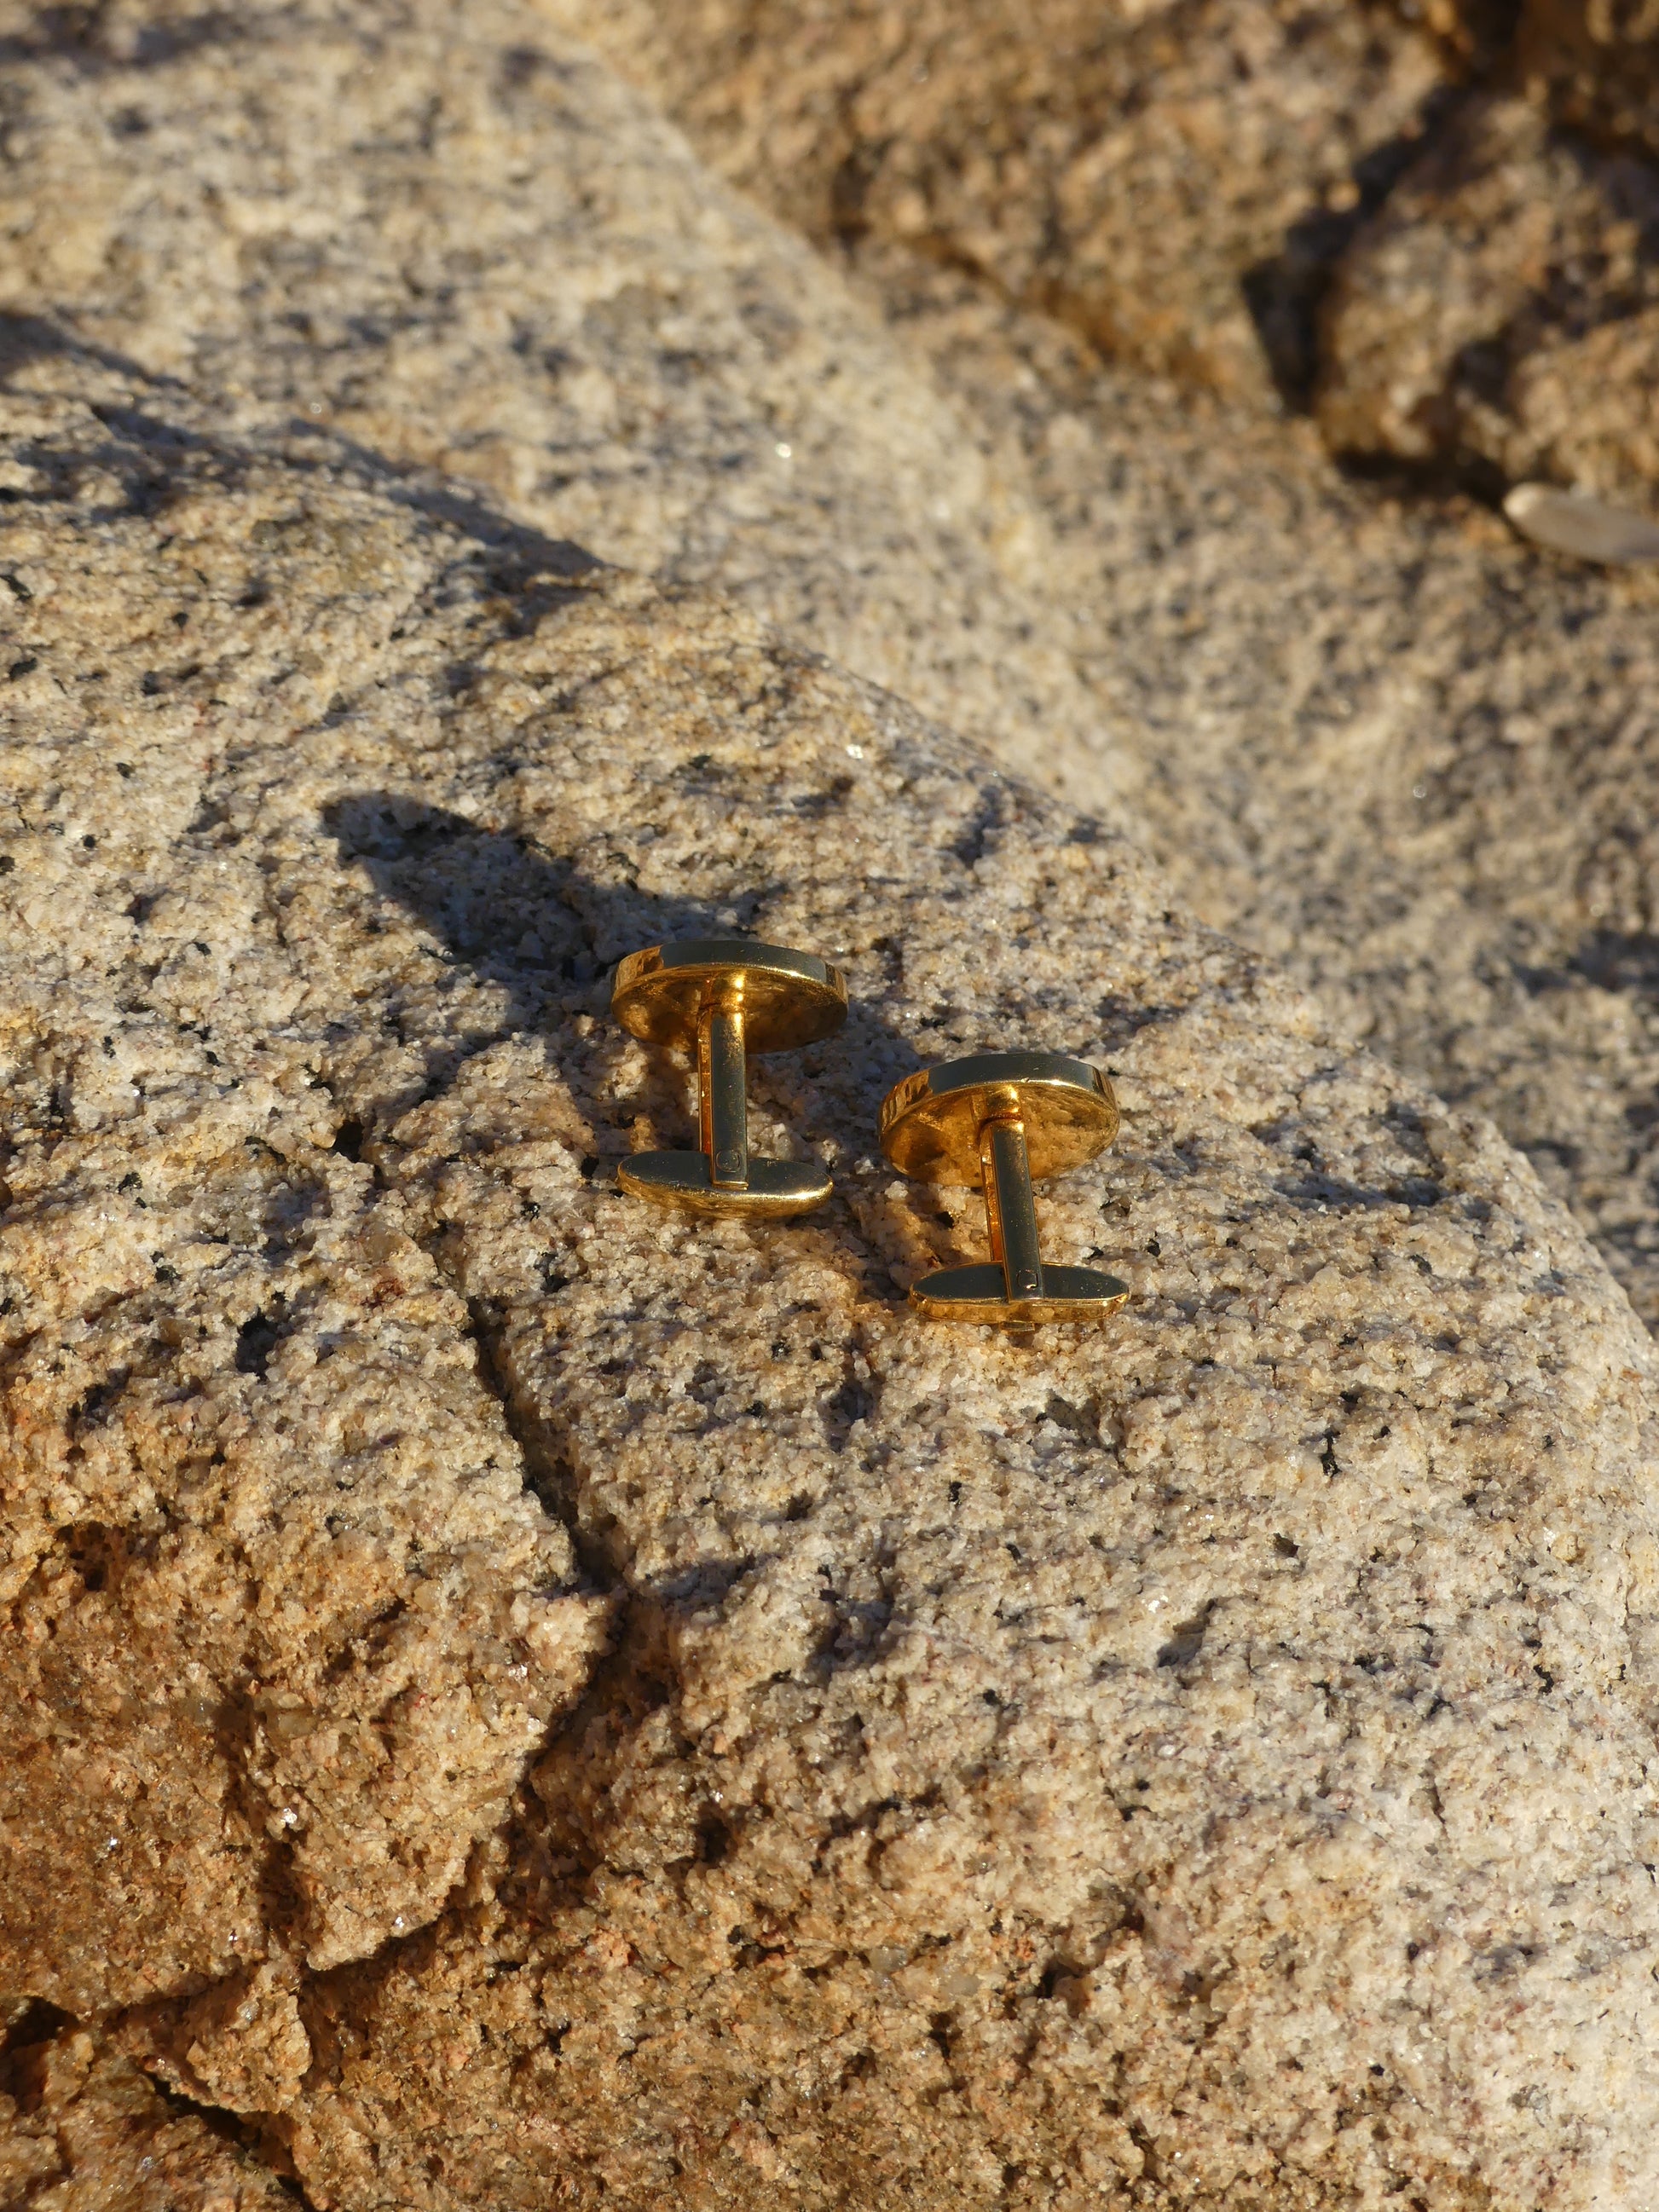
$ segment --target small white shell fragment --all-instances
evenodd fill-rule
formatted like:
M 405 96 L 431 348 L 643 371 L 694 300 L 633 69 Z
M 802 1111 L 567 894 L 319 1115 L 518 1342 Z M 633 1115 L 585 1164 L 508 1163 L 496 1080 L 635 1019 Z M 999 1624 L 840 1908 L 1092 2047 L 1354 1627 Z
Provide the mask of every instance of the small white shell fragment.
M 1528 481 L 1513 487 L 1504 500 L 1504 514 L 1522 535 L 1553 550 L 1589 561 L 1612 564 L 1629 564 L 1659 561 L 1659 520 L 1594 498 L 1546 483 Z

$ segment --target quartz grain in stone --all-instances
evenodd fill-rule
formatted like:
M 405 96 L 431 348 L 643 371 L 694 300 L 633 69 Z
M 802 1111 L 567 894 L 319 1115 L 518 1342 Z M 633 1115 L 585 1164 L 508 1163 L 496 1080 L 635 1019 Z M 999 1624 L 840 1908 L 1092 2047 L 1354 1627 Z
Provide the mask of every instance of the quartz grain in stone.
M 1490 1130 L 1355 1051 L 1293 986 L 1181 915 L 1162 879 L 1120 841 L 719 599 L 562 561 L 509 568 L 487 524 L 411 508 L 331 434 L 216 441 L 210 409 L 57 355 L 22 375 L 37 490 L 6 509 L 3 567 L 31 595 L 0 900 L 9 961 L 5 1365 L 15 1609 L 1 1711 L 30 1745 L 0 1937 L 7 1985 L 51 1984 L 185 2094 L 246 2116 L 321 2209 L 868 2203 L 1332 2212 L 1406 2193 L 1436 2212 L 1636 2209 L 1656 2186 L 1651 1345 L 1566 1214 Z M 979 1199 L 901 1182 L 874 1149 L 874 1108 L 898 1073 L 978 1044 L 1064 1048 L 1111 1066 L 1126 1109 L 1118 1147 L 1041 1196 L 1048 1250 L 1124 1273 L 1136 1297 L 1107 1328 L 987 1338 L 916 1321 L 902 1296 L 917 1272 L 979 1248 Z M 691 1224 L 623 1199 L 608 1164 L 689 1129 L 690 1071 L 605 1020 L 606 967 L 639 942 L 712 927 L 812 945 L 847 968 L 854 1006 L 839 1038 L 756 1066 L 757 1141 L 830 1164 L 837 1198 L 798 1224 Z M 119 1814 L 123 1948 L 90 1820 Z M 161 1753 L 193 1805 L 175 1821 L 153 1786 Z

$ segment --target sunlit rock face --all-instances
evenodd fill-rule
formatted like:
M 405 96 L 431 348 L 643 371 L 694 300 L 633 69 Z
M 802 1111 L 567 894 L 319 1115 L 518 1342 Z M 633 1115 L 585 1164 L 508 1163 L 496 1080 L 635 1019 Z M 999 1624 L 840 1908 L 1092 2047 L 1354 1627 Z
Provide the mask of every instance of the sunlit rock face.
M 876 2170 L 917 2202 L 1345 2204 L 1405 2183 L 1431 2205 L 1643 2203 L 1653 2001 L 1649 1340 L 1571 1222 L 1498 1140 L 1346 1044 L 1289 985 L 1190 922 L 1127 846 L 724 603 L 502 543 L 396 495 L 336 436 L 217 437 L 209 405 L 60 351 L 18 374 L 33 489 L 10 512 L 6 569 L 31 639 L 8 767 L 7 1507 L 5 1973 L 262 2142 L 325 2206 L 805 2202 L 860 2205 Z M 1129 1279 L 1132 1306 L 1103 1328 L 988 1337 L 921 1322 L 902 1301 L 915 1273 L 980 1249 L 978 1198 L 896 1182 L 873 1146 L 875 1106 L 898 1073 L 973 1045 L 1032 1044 L 1109 1066 L 1126 1109 L 1119 1146 L 1041 1198 L 1048 1249 Z M 617 1193 L 615 1160 L 687 1133 L 688 1072 L 608 1023 L 605 969 L 635 945 L 717 927 L 818 948 L 847 969 L 854 1011 L 837 1039 L 757 1066 L 756 1145 L 830 1165 L 838 1195 L 800 1224 L 683 1225 Z
M 394 484 L 439 486 L 459 514 L 468 501 L 622 565 L 708 582 L 952 726 L 995 744 L 1039 733 L 1049 769 L 1085 806 L 1110 803 L 1110 749 L 1051 601 L 1041 524 L 970 423 L 812 252 L 720 184 L 647 104 L 532 6 L 348 8 L 260 5 L 220 15 L 143 1 L 102 9 L 90 27 L 14 7 L 21 33 L 2 53 L 13 157 L 0 180 L 0 301 L 30 343 L 65 327 L 109 359 L 214 390 L 225 421 L 261 412 L 333 428 Z
M 1212 932 L 1117 832 L 767 621 L 766 592 L 629 572 L 529 492 L 422 447 L 454 362 L 375 414 L 369 366 L 423 343 L 343 322 L 313 414 L 301 301 L 331 297 L 329 191 L 383 192 L 363 240 L 393 234 L 405 192 L 485 160 L 449 119 L 552 84 L 524 138 L 574 179 L 581 94 L 667 143 L 584 58 L 526 64 L 534 18 L 431 9 L 380 43 L 356 21 L 131 16 L 21 34 L 12 57 L 46 172 L 120 217 L 20 218 L 5 365 L 0 1067 L 0 2175 L 65 2207 L 264 2207 L 288 2183 L 319 2208 L 976 2205 L 1334 2212 L 1403 2197 L 1443 2212 L 1644 2207 L 1656 2191 L 1650 1342 L 1573 1221 L 1489 1127 L 1389 1069 L 1281 972 Z M 1122 1276 L 1133 1297 L 1104 1327 L 1005 1337 L 923 1322 L 904 1302 L 919 1273 L 983 1250 L 979 1196 L 898 1181 L 875 1146 L 876 1108 L 898 1076 L 976 1047 L 1063 1049 L 1109 1069 L 1124 1112 L 1116 1146 L 1038 1196 L 1047 1252 Z M 640 945 L 718 929 L 811 948 L 846 969 L 853 1011 L 836 1038 L 754 1066 L 756 1147 L 822 1163 L 836 1193 L 819 1215 L 758 1227 L 678 1222 L 622 1196 L 616 1163 L 691 1131 L 689 1070 L 608 1020 L 608 971 Z M 574 185 L 568 269 L 605 267 L 604 196 Z M 836 520 L 829 474 L 773 511 L 821 553 Z M 295 112 L 329 123 L 335 163 L 313 187 Z M 93 101 L 112 167 L 66 151 Z M 878 325 L 831 286 L 832 311 L 884 359 Z

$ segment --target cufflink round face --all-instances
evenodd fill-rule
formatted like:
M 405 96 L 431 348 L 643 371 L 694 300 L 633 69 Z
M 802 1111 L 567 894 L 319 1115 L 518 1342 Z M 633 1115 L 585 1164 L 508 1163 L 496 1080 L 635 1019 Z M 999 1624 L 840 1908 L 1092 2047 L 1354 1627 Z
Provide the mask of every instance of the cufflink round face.
M 713 998 L 742 1006 L 745 1051 L 762 1054 L 804 1047 L 830 1036 L 844 1023 L 848 1007 L 846 983 L 839 969 L 811 954 L 738 938 L 665 943 L 629 955 L 619 964 L 612 994 L 612 1012 L 621 1025 L 636 1037 L 656 1043 L 695 1042 L 702 1011 Z
M 980 1133 L 988 1122 L 1012 1118 L 1023 1123 L 1030 1177 L 1039 1181 L 1082 1165 L 1114 1141 L 1119 1125 L 1118 1109 L 1106 1079 L 1091 1065 L 1056 1053 L 1015 1052 L 978 1054 L 919 1072 L 894 1087 L 881 1108 L 879 1130 L 883 1149 L 896 1167 L 911 1178 L 944 1184 L 981 1186 L 986 1176 Z
M 1097 1270 L 1042 1262 L 1032 1190 L 1033 1179 L 1060 1174 L 1094 1158 L 1115 1136 L 1119 1116 L 1110 1086 L 1097 1069 L 1066 1055 L 1036 1053 L 981 1054 L 918 1073 L 896 1085 L 882 1107 L 878 1128 L 884 1153 L 902 1172 L 922 1181 L 983 1188 L 991 1261 L 935 1271 L 912 1285 L 909 1302 L 928 1317 L 1024 1328 L 1042 1322 L 1094 1321 L 1118 1310 L 1129 1296 L 1126 1284 Z

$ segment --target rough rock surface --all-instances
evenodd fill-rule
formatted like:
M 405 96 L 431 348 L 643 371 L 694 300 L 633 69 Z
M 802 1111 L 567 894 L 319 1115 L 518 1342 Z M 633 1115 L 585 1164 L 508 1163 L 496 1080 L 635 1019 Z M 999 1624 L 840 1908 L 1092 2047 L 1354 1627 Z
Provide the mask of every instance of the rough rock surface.
M 988 438 L 1022 453 L 1051 544 L 1055 596 L 1081 609 L 1079 666 L 1119 739 L 1121 789 L 1143 836 L 1199 913 L 1287 964 L 1379 1050 L 1448 1096 L 1487 1111 L 1578 1212 L 1650 1323 L 1659 1322 L 1659 857 L 1654 579 L 1590 571 L 1534 551 L 1468 499 L 1401 500 L 1335 478 L 1312 434 L 1190 406 L 1094 360 L 1050 323 L 1012 311 L 969 281 L 891 257 L 866 264 L 898 331 L 927 356 Z
M 1523 550 L 1467 498 L 1378 496 L 1334 478 L 1300 428 L 1190 408 L 1146 380 L 1088 359 L 1048 322 L 890 243 L 866 215 L 853 264 L 902 337 L 927 355 L 1005 484 L 1030 510 L 1021 541 L 1042 548 L 1053 636 L 1091 687 L 1110 751 L 1110 790 L 1203 915 L 1291 963 L 1382 1049 L 1447 1093 L 1482 1105 L 1577 1208 L 1648 1318 L 1659 1321 L 1659 920 L 1653 902 L 1655 659 L 1650 586 L 1583 575 Z M 1507 471 L 1580 476 L 1650 504 L 1653 377 L 1619 368 L 1647 344 L 1653 171 L 1563 140 L 1521 100 L 1480 100 L 1438 122 L 1430 150 L 1353 240 L 1327 325 L 1335 350 L 1321 403 L 1334 441 L 1376 459 L 1473 469 L 1494 490 Z M 670 102 L 711 157 L 822 232 L 825 221 L 799 197 L 848 110 L 826 94 L 860 17 L 802 13 L 767 40 L 738 39 L 753 10 L 617 12 L 560 0 L 560 9 Z M 909 88 L 883 159 L 899 167 L 930 159 L 933 77 Z M 1492 60 L 1493 21 L 1469 18 L 1464 58 Z M 1153 130 L 1152 75 L 1133 80 L 1134 129 Z M 1043 746 L 1003 748 L 1046 778 Z M 1024 204 L 1012 187 L 998 205 L 1012 222 Z M 908 47 L 884 16 L 889 58 Z M 873 78 L 898 100 L 902 70 Z M 1239 100 L 1280 96 L 1250 78 Z
M 10 1614 L 0 1642 L 9 1782 L 0 1976 L 68 2007 L 192 2099 L 245 2116 L 320 2208 L 861 2205 L 1194 2208 L 1318 2212 L 1405 2198 L 1438 2212 L 1637 2211 L 1657 2186 L 1651 1344 L 1566 1215 L 1492 1134 L 1353 1049 L 1274 974 L 1176 915 L 1163 882 L 1120 842 L 718 599 L 504 551 L 489 520 L 422 512 L 326 429 L 233 441 L 204 401 L 58 352 L 12 379 L 27 489 L 7 507 L 3 569 L 33 663 L 8 687 L 3 1354 Z M 1048 1249 L 1125 1273 L 1136 1298 L 1109 1328 L 989 1341 L 915 1321 L 901 1297 L 915 1271 L 977 1243 L 977 1200 L 898 1184 L 872 1151 L 875 1104 L 897 1073 L 968 1045 L 1023 1042 L 1095 1054 L 1115 1069 L 1127 1116 L 1117 1151 L 1045 1194 Z M 605 1021 L 605 963 L 658 934 L 718 924 L 819 946 L 848 966 L 855 1011 L 840 1039 L 757 1069 L 757 1139 L 830 1162 L 839 1194 L 820 1218 L 754 1230 L 679 1224 L 619 1197 L 608 1164 L 686 1130 L 687 1073 Z
M 192 2112 L 161 2094 L 132 2063 L 108 2051 L 86 2030 L 53 2026 L 47 2008 L 35 2006 L 12 2018 L 0 2043 L 0 2203 L 42 2212 L 282 2212 L 294 2202 L 290 2191 L 217 2120 Z
M 1522 0 L 1518 25 L 1518 51 L 1524 73 L 1564 120 L 1592 131 L 1599 140 L 1634 143 L 1659 155 L 1659 15 L 1651 0 Z
M 1438 5 L 1378 12 L 1341 0 L 1311 9 L 1221 0 L 1106 9 L 1067 0 L 1031 8 L 890 5 L 801 9 L 784 0 L 546 1 L 671 109 L 714 163 L 819 239 L 881 239 L 975 270 L 1022 302 L 1056 313 L 1106 352 L 1238 398 L 1320 394 L 1319 416 L 1335 448 L 1654 494 L 1659 464 L 1654 415 L 1659 134 L 1652 7 L 1554 6 Z M 1495 88 L 1465 110 L 1460 88 L 1472 76 Z
M 874 235 L 975 270 L 1015 299 L 1060 313 L 1109 353 L 1234 395 L 1271 398 L 1274 381 L 1298 392 L 1312 374 L 1312 307 L 1358 210 L 1387 186 L 1447 87 L 1447 65 L 1437 43 L 1386 9 L 1330 0 L 1291 9 L 1265 0 L 1161 0 L 1151 6 L 1055 0 L 1018 9 L 1001 0 L 860 0 L 857 6 L 800 7 L 792 0 L 548 1 L 550 10 L 652 91 L 716 167 L 821 240 Z
M 1586 132 L 1604 147 L 1622 143 L 1659 154 L 1659 13 L 1650 0 L 1397 0 L 1402 15 L 1427 27 L 1456 59 L 1477 76 L 1525 89 L 1559 121 Z
M 1347 250 L 1325 305 L 1318 419 L 1336 450 L 1393 455 L 1413 463 L 1484 464 L 1508 481 L 1543 477 L 1651 505 L 1659 465 L 1659 169 L 1628 154 L 1602 154 L 1553 131 L 1537 105 L 1515 97 L 1474 100 L 1449 122 Z
M 321 27 L 315 62 L 333 106 L 416 115 L 424 141 L 283 106 L 283 46 L 218 20 L 107 18 L 15 61 L 33 154 L 54 188 L 117 206 L 78 270 L 32 258 L 56 234 L 30 168 L 7 358 L 0 1987 L 75 2015 L 43 2040 L 35 2008 L 5 2055 L 0 2169 L 41 2203 L 220 2208 L 270 2201 L 290 2168 L 317 2207 L 962 2205 L 1636 2212 L 1653 2200 L 1658 1932 L 1650 1345 L 1564 1212 L 1481 1124 L 1368 1059 L 1257 962 L 1182 921 L 1162 881 L 1097 823 L 1036 794 L 756 620 L 769 593 L 811 625 L 800 484 L 762 518 L 745 604 L 594 569 L 560 521 L 561 490 L 422 442 L 465 388 L 447 350 L 389 344 L 341 266 L 303 261 L 308 221 L 392 145 L 380 213 L 352 234 L 370 249 L 439 167 L 454 213 L 450 335 L 489 326 L 462 255 L 465 198 L 498 129 L 450 136 L 441 64 L 460 112 L 514 75 L 418 16 L 394 101 L 356 32 Z M 1641 587 L 1566 582 L 1468 516 L 1466 538 L 1382 513 L 1291 455 L 1094 380 L 1040 325 L 918 289 L 911 319 L 1110 615 L 1086 674 L 1123 723 L 1141 722 L 1140 801 L 1194 872 L 1332 973 L 1467 1056 L 1470 1090 L 1498 1088 L 1515 1005 L 1627 1085 L 1638 1062 L 1644 898 Z M 901 1292 L 929 1264 L 977 1249 L 977 1200 L 897 1184 L 871 1152 L 874 1105 L 896 1074 L 975 1043 L 1092 1053 L 1118 1074 L 1125 1134 L 1040 1203 L 1055 1255 L 1127 1275 L 1135 1304 L 1106 1331 L 965 1340 L 909 1317 Z M 754 1078 L 757 1138 L 835 1166 L 821 1218 L 759 1231 L 693 1229 L 616 1194 L 609 1164 L 684 1134 L 686 1073 L 604 1019 L 605 966 L 641 940 L 711 923 L 799 939 L 849 969 L 856 1006 L 842 1039 Z M 1439 987 L 1486 987 L 1477 953 L 1549 943 L 1566 881 L 1606 932 L 1606 991 L 1584 965 L 1443 1017 Z M 542 146 L 595 113 L 644 125 L 578 57 L 518 74 L 548 104 L 513 157 L 548 198 Z M 216 202 L 167 156 L 215 112 L 274 181 L 222 171 Z M 1481 847 L 1516 805 L 1539 829 L 1536 931 Z M 309 294 L 339 316 L 324 414 L 281 318 Z M 574 289 L 611 252 L 629 156 L 606 139 L 616 198 L 560 248 Z M 635 419 L 605 448 L 647 508 L 674 444 Z M 1395 777 L 1445 747 L 1418 831 Z M 1370 916 L 1354 948 L 1315 955 L 1309 920 Z M 105 118 L 120 191 L 64 118 Z M 686 362 L 678 424 L 700 416 L 712 370 Z M 900 357 L 830 288 L 872 366 Z
M 855 265 L 893 329 L 696 167 L 673 136 L 540 19 L 472 7 L 461 32 L 441 7 L 403 21 L 390 64 L 368 17 L 195 19 L 107 11 L 91 44 L 40 29 L 9 51 L 14 141 L 29 157 L 9 173 L 10 358 L 77 342 L 168 374 L 229 384 L 215 422 L 289 412 L 339 428 L 402 499 L 489 521 L 507 565 L 551 557 L 566 533 L 612 557 L 705 578 L 948 720 L 1048 783 L 1128 809 L 1199 911 L 1291 963 L 1379 1048 L 1438 1088 L 1488 1110 L 1577 1209 L 1647 1316 L 1659 1319 L 1659 920 L 1654 909 L 1651 593 L 1540 562 L 1468 504 L 1388 505 L 1336 481 L 1301 432 L 1185 409 L 1146 380 L 1100 368 L 1050 325 L 957 275 L 865 241 Z
M 359 1955 L 433 1910 L 459 1875 L 474 1838 L 495 1826 L 526 1752 L 582 1680 L 604 1631 L 604 1606 L 573 1595 L 569 1542 L 524 1496 L 515 1449 L 463 1339 L 465 1316 L 364 1165 L 326 1146 L 339 1121 L 292 1024 L 304 972 L 282 949 L 264 870 L 228 844 L 198 872 L 174 865 L 176 836 L 206 808 L 198 778 L 216 708 L 211 669 L 258 621 L 262 576 L 281 574 L 294 510 L 247 505 L 224 610 L 191 618 L 202 575 L 165 551 L 186 520 L 167 491 L 166 451 L 88 432 L 77 453 L 62 446 L 55 404 L 10 416 L 40 491 L 21 511 L 97 516 L 159 505 L 157 564 L 88 561 L 77 582 L 88 636 L 146 639 L 140 690 L 172 749 L 103 726 L 101 653 L 63 666 L 51 611 L 53 571 L 35 580 L 28 533 L 12 533 L 5 592 L 28 638 L 9 685 L 8 847 L 2 873 L 14 924 L 7 1009 L 4 1282 L 8 1363 L 4 1595 L 13 1609 L 0 1716 L 0 1810 L 14 1852 L 3 1904 L 8 1982 L 76 2013 L 126 2003 L 261 1957 L 273 1917 L 313 1964 Z M 313 618 L 287 676 L 331 694 L 356 644 L 330 622 L 328 583 L 343 604 L 378 572 L 342 522 L 316 567 Z M 64 1856 L 100 1869 L 88 1887 L 60 1880 Z M 51 727 L 61 726 L 80 765 L 70 780 Z M 87 713 L 60 688 L 84 681 Z
M 810 252 L 708 177 L 673 130 L 532 8 L 507 4 L 263 4 L 205 14 L 190 0 L 125 0 L 79 12 L 0 1 L 8 156 L 0 172 L 0 301 L 13 348 L 76 342 L 222 393 L 229 421 L 285 409 L 356 441 L 407 497 L 482 498 L 520 528 L 578 541 L 607 561 L 720 585 L 773 620 L 959 729 L 997 744 L 1013 728 L 1038 733 L 1051 771 L 1087 805 L 1102 804 L 1110 756 L 1043 598 L 1044 552 L 1029 507 L 1009 495 L 938 388 L 913 370 Z

